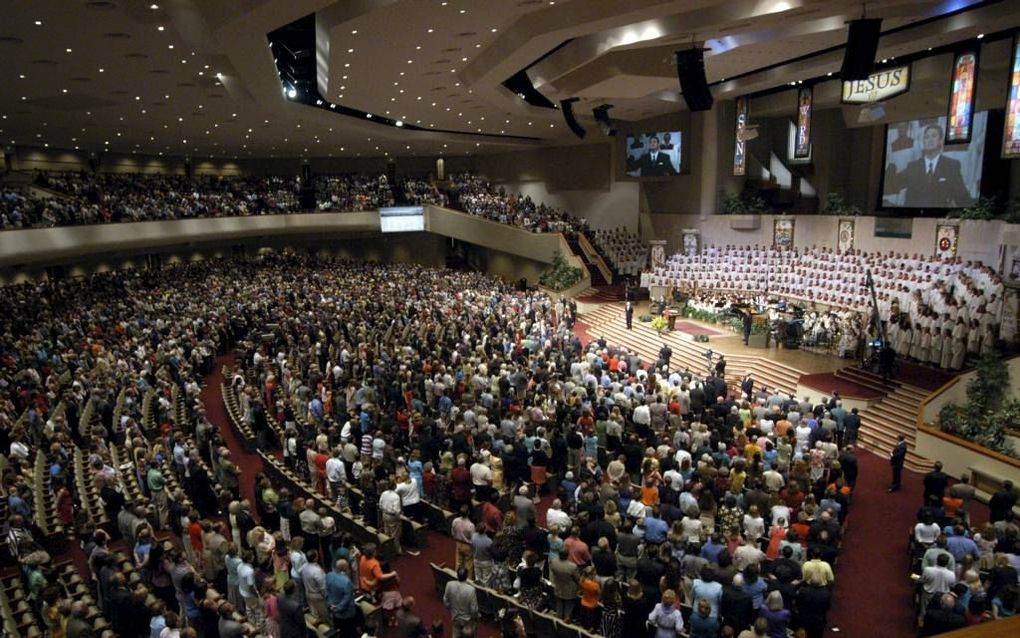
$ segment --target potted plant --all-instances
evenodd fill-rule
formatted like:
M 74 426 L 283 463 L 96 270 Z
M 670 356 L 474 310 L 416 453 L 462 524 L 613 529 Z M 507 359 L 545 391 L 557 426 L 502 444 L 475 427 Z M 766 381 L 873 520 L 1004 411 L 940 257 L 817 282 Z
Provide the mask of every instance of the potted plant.
M 826 208 L 821 212 L 828 215 L 851 216 L 859 216 L 862 212 L 860 208 L 854 204 L 846 200 L 841 192 L 835 191 L 828 194 Z
M 667 329 L 667 320 L 662 316 L 660 315 L 655 317 L 651 321 L 651 327 L 661 334 Z
M 568 289 L 578 283 L 583 277 L 583 273 L 581 269 L 569 265 L 559 251 L 557 251 L 549 268 L 539 275 L 539 283 L 543 286 L 553 291 L 558 292 Z

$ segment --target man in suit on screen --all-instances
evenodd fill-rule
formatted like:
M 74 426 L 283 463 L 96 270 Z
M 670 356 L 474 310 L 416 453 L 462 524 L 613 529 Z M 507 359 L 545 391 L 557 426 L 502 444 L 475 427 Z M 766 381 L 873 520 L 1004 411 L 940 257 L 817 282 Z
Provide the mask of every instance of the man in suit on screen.
M 945 156 L 943 152 L 944 131 L 939 124 L 930 124 L 925 128 L 922 139 L 922 157 L 909 163 L 902 172 L 898 172 L 892 163 L 887 169 L 886 182 L 886 193 L 893 194 L 906 189 L 904 205 L 908 207 L 960 207 L 972 205 L 974 200 L 963 180 L 960 161 Z
M 648 152 L 643 155 L 639 158 L 636 166 L 640 171 L 641 177 L 654 176 L 673 176 L 678 174 L 671 161 L 669 154 L 661 150 L 658 137 L 653 135 L 648 138 Z

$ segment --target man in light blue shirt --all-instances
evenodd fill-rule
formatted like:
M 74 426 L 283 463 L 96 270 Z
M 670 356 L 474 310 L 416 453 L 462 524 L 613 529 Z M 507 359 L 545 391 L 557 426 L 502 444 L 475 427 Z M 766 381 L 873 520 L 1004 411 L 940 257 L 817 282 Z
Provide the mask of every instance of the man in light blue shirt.
M 353 584 L 349 576 L 349 563 L 345 560 L 341 559 L 336 561 L 334 569 L 326 575 L 326 601 L 332 617 L 334 627 L 340 629 L 340 636 L 355 636 L 355 629 L 350 621 L 354 618 L 356 613 Z

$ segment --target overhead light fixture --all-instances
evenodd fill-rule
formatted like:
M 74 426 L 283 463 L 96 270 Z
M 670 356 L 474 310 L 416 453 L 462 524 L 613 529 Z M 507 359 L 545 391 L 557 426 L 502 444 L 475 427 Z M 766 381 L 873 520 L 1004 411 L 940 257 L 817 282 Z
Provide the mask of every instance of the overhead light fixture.
M 977 39 L 983 39 L 985 35 L 986 34 L 982 33 L 977 35 Z
M 157 28 L 157 29 L 159 32 L 163 32 L 165 29 L 165 27 L 161 25 L 160 24 Z
M 287 97 L 291 99 L 293 99 L 297 97 L 297 92 L 295 88 L 290 86 L 287 90 Z
M 160 8 L 158 4 L 153 3 L 153 4 L 150 5 L 150 9 L 153 10 L 157 10 Z
M 395 126 L 399 127 L 403 127 L 404 124 L 402 120 L 398 120 L 395 122 Z

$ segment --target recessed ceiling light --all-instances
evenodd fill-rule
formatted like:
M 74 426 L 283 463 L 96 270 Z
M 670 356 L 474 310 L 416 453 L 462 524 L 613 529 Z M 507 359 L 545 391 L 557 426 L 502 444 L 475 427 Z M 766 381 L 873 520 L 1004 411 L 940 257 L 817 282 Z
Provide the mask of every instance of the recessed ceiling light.
M 977 35 L 977 39 L 983 39 L 985 35 L 986 34 L 982 33 Z
M 158 31 L 163 32 L 165 29 L 165 27 L 161 25 L 157 27 L 157 29 Z
M 157 10 L 159 9 L 159 5 L 154 3 L 150 5 L 150 9 L 153 10 Z
M 354 53 L 354 49 L 352 48 L 350 48 L 346 51 L 350 54 Z
M 71 53 L 72 51 L 72 49 L 71 48 L 67 48 L 64 50 L 68 53 Z
M 465 14 L 467 11 L 466 9 L 462 9 L 458 12 L 461 14 Z
M 37 20 L 33 23 L 37 26 L 42 26 L 42 21 L 38 20 Z
M 413 62 L 413 60 L 407 60 L 408 65 L 409 64 L 412 64 Z
M 434 31 L 434 29 L 432 28 L 428 28 L 427 31 L 429 33 L 433 33 Z
M 358 32 L 357 28 L 351 31 L 352 36 L 353 35 L 356 35 Z
M 171 50 L 174 49 L 174 45 L 173 44 L 169 44 L 167 48 Z
M 345 63 L 344 66 L 345 68 L 349 68 L 350 67 L 350 63 Z
M 99 73 L 104 73 L 105 71 L 105 69 L 101 67 L 98 69 Z
M 24 79 L 27 77 L 23 74 L 19 74 L 19 79 Z

